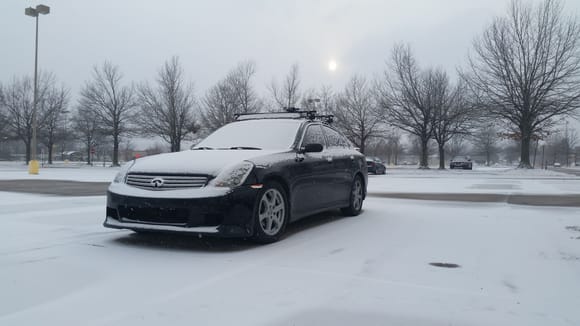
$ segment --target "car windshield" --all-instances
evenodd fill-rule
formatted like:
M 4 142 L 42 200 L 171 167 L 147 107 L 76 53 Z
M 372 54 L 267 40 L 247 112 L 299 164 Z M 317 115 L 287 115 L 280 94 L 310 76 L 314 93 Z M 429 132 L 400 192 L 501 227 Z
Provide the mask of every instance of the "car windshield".
M 266 149 L 270 150 L 275 149 L 289 149 L 294 142 L 298 130 L 301 124 L 301 120 L 282 119 L 278 120 L 268 119 L 262 120 L 252 120 L 235 122 L 224 126 L 214 132 L 193 148 L 196 149 L 214 149 L 251 150 Z

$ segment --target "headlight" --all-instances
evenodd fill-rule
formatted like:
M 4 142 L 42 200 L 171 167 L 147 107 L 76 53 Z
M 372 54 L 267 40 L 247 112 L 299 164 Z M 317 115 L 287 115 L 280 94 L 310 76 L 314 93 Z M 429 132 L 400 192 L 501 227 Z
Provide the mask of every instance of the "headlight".
M 225 168 L 217 177 L 210 182 L 210 185 L 217 187 L 228 187 L 230 188 L 237 187 L 243 184 L 248 176 L 251 172 L 254 166 L 251 162 L 244 161 L 244 162 Z
M 124 164 L 116 175 L 113 181 L 115 183 L 124 183 L 125 181 L 126 176 L 131 167 L 134 165 L 135 161 L 135 160 L 130 161 L 132 162 L 128 162 Z

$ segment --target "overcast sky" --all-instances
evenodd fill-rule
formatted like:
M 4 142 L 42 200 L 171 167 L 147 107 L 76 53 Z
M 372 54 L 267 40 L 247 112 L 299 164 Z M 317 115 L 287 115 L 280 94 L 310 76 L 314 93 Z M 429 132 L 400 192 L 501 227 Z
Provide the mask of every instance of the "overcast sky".
M 239 61 L 251 59 L 257 64 L 256 87 L 265 94 L 265 86 L 274 77 L 281 78 L 293 63 L 300 64 L 303 87 L 317 87 L 325 83 L 341 90 L 345 81 L 355 72 L 371 77 L 381 71 L 394 43 L 401 41 L 411 43 L 422 65 L 440 65 L 452 72 L 464 59 L 473 38 L 497 15 L 505 11 L 508 0 L 298 0 L 294 1 L 268 0 L 159 1 L 145 0 L 106 0 L 94 1 L 72 0 L 44 1 L 0 0 L 0 82 L 7 82 L 15 75 L 32 74 L 34 58 L 34 19 L 24 15 L 24 8 L 42 3 L 51 7 L 51 14 L 40 17 L 39 65 L 41 69 L 51 71 L 72 90 L 74 98 L 82 83 L 89 77 L 93 65 L 108 60 L 121 67 L 127 82 L 152 79 L 161 64 L 173 55 L 180 57 L 188 76 L 195 82 L 197 95 L 201 95 Z M 568 11 L 580 12 L 580 1 L 566 1 Z M 327 67 L 331 58 L 337 61 L 338 69 L 332 73 Z

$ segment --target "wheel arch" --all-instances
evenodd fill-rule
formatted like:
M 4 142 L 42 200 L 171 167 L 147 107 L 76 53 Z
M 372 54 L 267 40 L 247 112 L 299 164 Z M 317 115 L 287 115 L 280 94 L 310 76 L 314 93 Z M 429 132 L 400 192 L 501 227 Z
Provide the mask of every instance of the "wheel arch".
M 292 195 L 290 190 L 289 185 L 285 178 L 279 175 L 275 174 L 271 174 L 266 176 L 265 176 L 262 183 L 264 184 L 268 182 L 275 182 L 281 185 L 286 195 L 288 204 L 289 212 L 290 213 L 291 212 L 292 204 Z

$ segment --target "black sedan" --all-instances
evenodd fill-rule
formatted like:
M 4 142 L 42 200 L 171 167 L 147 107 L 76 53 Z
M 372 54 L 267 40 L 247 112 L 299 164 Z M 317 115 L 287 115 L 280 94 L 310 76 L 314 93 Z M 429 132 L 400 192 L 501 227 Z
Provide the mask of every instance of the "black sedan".
M 366 160 L 368 173 L 377 174 L 386 174 L 386 167 L 385 165 L 379 158 L 375 157 L 367 157 Z
M 473 165 L 472 161 L 469 157 L 465 157 L 457 156 L 459 157 L 454 157 L 450 162 L 450 169 L 466 169 L 471 170 L 473 169 Z
M 128 163 L 120 171 L 108 189 L 105 227 L 133 230 L 137 232 L 180 232 L 228 237 L 251 237 L 261 242 L 271 242 L 279 240 L 288 223 L 326 210 L 339 209 L 346 215 L 359 215 L 366 195 L 367 170 L 364 156 L 354 149 L 346 138 L 331 126 L 329 118 L 317 116 L 311 112 L 302 112 L 243 115 L 233 122 L 217 130 L 191 150 L 141 158 Z

